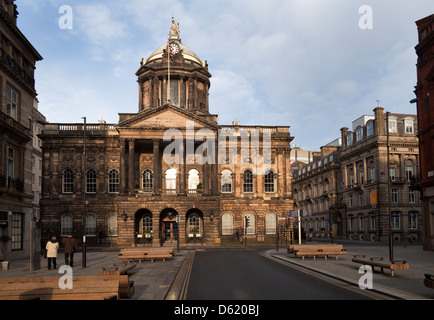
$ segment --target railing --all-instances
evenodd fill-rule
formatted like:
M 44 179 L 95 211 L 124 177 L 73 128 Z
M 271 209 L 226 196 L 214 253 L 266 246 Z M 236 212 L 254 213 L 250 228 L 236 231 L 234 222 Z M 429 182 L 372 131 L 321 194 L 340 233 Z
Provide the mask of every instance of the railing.
M 35 88 L 35 82 L 34 78 L 27 74 L 25 70 L 19 66 L 19 64 L 12 57 L 7 54 L 3 48 L 0 48 L 0 61 L 2 61 L 14 71 L 16 75 L 20 78 L 33 89 Z
M 84 129 L 84 124 L 80 123 L 72 123 L 68 124 L 46 124 L 44 130 L 45 131 L 83 131 Z M 109 124 L 102 123 L 98 124 L 86 124 L 86 131 L 114 131 L 117 129 L 116 128 L 114 124 Z
M 24 191 L 24 183 L 19 179 L 15 179 L 10 177 L 6 178 L 6 176 L 2 174 L 0 176 L 0 187 L 6 187 L 12 190 L 23 191 Z

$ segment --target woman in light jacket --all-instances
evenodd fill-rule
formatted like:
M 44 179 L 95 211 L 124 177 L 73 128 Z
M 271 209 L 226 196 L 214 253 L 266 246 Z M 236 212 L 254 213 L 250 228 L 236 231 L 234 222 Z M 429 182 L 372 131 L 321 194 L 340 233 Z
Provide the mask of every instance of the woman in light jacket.
M 51 264 L 53 261 L 53 266 L 55 270 L 56 268 L 56 264 L 57 252 L 59 248 L 59 244 L 57 241 L 56 237 L 53 236 L 51 240 L 51 241 L 48 242 L 46 246 L 47 251 L 48 265 L 48 270 L 52 269 L 51 268 Z

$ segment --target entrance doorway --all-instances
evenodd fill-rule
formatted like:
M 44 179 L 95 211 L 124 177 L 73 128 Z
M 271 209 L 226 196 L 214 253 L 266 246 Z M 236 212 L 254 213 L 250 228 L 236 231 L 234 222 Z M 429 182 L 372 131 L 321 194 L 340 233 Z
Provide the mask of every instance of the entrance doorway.
M 179 231 L 178 227 L 177 218 L 178 214 L 175 209 L 169 208 L 167 208 L 162 211 L 160 215 L 161 237 L 161 242 L 164 243 L 172 243 L 176 242 L 179 233 L 177 232 Z

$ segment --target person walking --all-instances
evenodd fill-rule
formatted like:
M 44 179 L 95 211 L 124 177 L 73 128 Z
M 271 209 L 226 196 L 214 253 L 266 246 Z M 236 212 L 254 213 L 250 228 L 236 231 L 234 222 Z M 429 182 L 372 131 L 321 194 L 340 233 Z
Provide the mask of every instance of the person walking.
M 46 246 L 48 262 L 48 270 L 51 270 L 51 266 L 53 262 L 53 266 L 55 270 L 57 267 L 56 259 L 57 257 L 57 252 L 59 248 L 59 244 L 55 236 L 53 236 L 51 240 L 47 242 Z
M 78 246 L 75 238 L 72 237 L 72 235 L 68 235 L 68 237 L 63 239 L 62 242 L 63 246 L 64 244 L 65 260 L 65 264 L 71 266 L 72 268 L 73 264 L 73 260 L 74 252 L 77 252 L 78 250 Z

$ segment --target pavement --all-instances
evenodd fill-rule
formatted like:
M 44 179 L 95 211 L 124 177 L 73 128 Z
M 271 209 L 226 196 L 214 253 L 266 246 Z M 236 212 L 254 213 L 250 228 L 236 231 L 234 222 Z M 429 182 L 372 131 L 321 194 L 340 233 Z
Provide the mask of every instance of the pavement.
M 185 299 L 191 268 L 194 261 L 195 250 L 191 248 L 181 248 L 178 252 L 175 248 L 174 258 L 170 260 L 137 263 L 136 267 L 128 271 L 130 280 L 134 280 L 135 293 L 131 300 L 181 300 Z M 409 270 L 397 270 L 392 278 L 389 270 L 384 270 L 384 273 L 373 271 L 373 288 L 363 290 L 376 295 L 376 299 L 393 300 L 397 299 L 414 300 L 434 299 L 434 290 L 423 286 L 424 273 L 434 274 L 434 252 L 423 250 L 421 245 L 415 244 L 404 245 L 395 243 L 393 251 L 395 259 L 405 259 L 410 266 Z M 359 273 L 360 265 L 351 261 L 353 255 L 360 255 L 389 257 L 389 248 L 387 244 L 347 242 L 336 242 L 342 244 L 349 254 L 340 256 L 337 260 L 333 257 L 325 258 L 297 258 L 292 254 L 288 254 L 284 245 L 277 250 L 268 246 L 260 253 L 265 257 L 322 278 L 350 287 L 354 290 L 362 290 L 359 286 L 359 280 L 365 273 Z M 86 268 L 82 264 L 83 256 L 81 252 L 76 253 L 74 257 L 73 276 L 94 276 L 99 274 L 103 267 L 108 267 L 121 263 L 118 258 L 119 249 L 88 249 L 86 255 Z M 8 270 L 0 270 L 0 278 L 57 277 L 63 276 L 58 270 L 63 263 L 63 255 L 60 251 L 57 259 L 57 270 L 47 270 L 47 259 L 41 258 L 40 269 L 30 271 L 30 265 L 28 260 L 20 260 L 12 261 Z M 207 250 L 204 246 L 201 250 Z
M 372 276 L 372 289 L 360 289 L 359 282 L 361 277 L 365 275 L 364 271 L 359 272 L 360 264 L 351 261 L 354 255 L 366 255 L 366 257 L 384 257 L 384 260 L 389 260 L 389 248 L 388 244 L 338 241 L 336 243 L 342 244 L 347 251 L 347 255 L 340 255 L 337 260 L 333 256 L 326 259 L 319 257 L 315 259 L 311 257 L 303 259 L 287 253 L 286 248 L 268 250 L 262 254 L 267 257 L 317 276 L 348 285 L 356 290 L 364 290 L 368 295 L 373 292 L 375 299 L 394 300 L 419 300 L 434 299 L 434 290 L 425 286 L 423 282 L 425 277 L 425 273 L 434 274 L 434 251 L 424 251 L 422 245 L 414 244 L 394 244 L 393 249 L 393 256 L 395 260 L 406 260 L 409 265 L 409 270 L 395 270 L 393 278 L 389 270 L 384 268 L 384 272 L 375 267 Z M 365 286 L 367 282 L 364 279 L 360 282 Z

